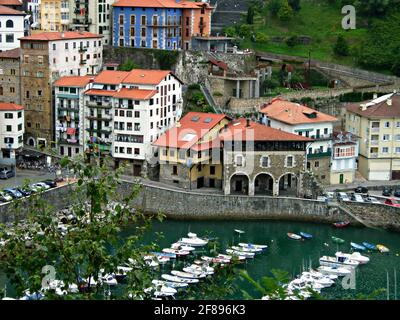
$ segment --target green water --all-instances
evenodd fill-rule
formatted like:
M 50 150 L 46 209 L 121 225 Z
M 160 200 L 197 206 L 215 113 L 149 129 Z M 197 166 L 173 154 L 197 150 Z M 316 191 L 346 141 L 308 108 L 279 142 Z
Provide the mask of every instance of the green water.
M 250 260 L 240 268 L 245 268 L 253 278 L 257 280 L 266 275 L 270 275 L 270 269 L 280 269 L 289 272 L 293 277 L 300 273 L 302 268 L 307 266 L 318 267 L 318 261 L 321 255 L 334 255 L 338 249 L 344 252 L 350 252 L 350 241 L 358 243 L 365 241 L 376 244 L 383 244 L 391 250 L 389 254 L 384 254 L 376 252 L 362 253 L 370 257 L 370 262 L 357 268 L 355 290 L 344 290 L 338 281 L 335 286 L 322 290 L 322 296 L 328 299 L 336 299 L 353 298 L 360 294 L 367 295 L 378 289 L 387 287 L 387 272 L 389 272 L 389 299 L 394 299 L 394 270 L 397 269 L 397 300 L 400 295 L 400 234 L 380 230 L 350 227 L 343 229 L 337 229 L 329 225 L 291 222 L 265 221 L 182 221 L 166 220 L 162 223 L 154 222 L 152 230 L 146 235 L 144 242 L 148 243 L 155 239 L 155 232 L 162 232 L 164 237 L 159 243 L 161 248 L 168 247 L 180 238 L 187 235 L 188 231 L 196 233 L 200 236 L 207 234 L 216 237 L 224 250 L 229 246 L 241 242 L 249 242 L 269 245 L 266 252 Z M 290 240 L 287 236 L 287 232 L 299 233 L 301 231 L 309 233 L 315 237 L 311 240 L 301 241 Z M 250 293 L 253 297 L 260 298 L 250 285 L 237 279 L 238 286 Z M 336 236 L 346 240 L 346 244 L 340 245 L 334 244 L 331 240 L 331 236 Z M 229 299 L 239 299 L 244 298 L 239 290 L 232 296 L 225 297 Z M 124 238 L 130 234 L 131 228 L 126 228 L 120 236 Z M 4 288 L 5 278 L 0 272 L 0 288 Z M 181 271 L 185 258 L 174 267 Z M 378 299 L 387 299 L 386 292 L 379 294 Z M 233 229 L 239 229 L 246 232 L 240 236 Z M 170 266 L 165 266 L 163 272 L 168 273 Z M 8 292 L 11 297 L 13 292 L 9 286 Z M 159 278 L 160 273 L 156 273 L 155 278 Z
M 153 232 L 162 232 L 166 237 L 159 242 L 161 247 L 168 247 L 180 237 L 185 236 L 189 230 L 196 233 L 200 236 L 209 232 L 218 239 L 224 249 L 228 246 L 239 242 L 239 234 L 233 231 L 237 228 L 246 232 L 240 236 L 240 241 L 262 244 L 268 244 L 269 247 L 265 253 L 258 255 L 253 259 L 249 259 L 244 267 L 255 280 L 267 275 L 271 275 L 270 270 L 275 269 L 285 270 L 294 276 L 300 273 L 303 266 L 319 267 L 319 258 L 323 255 L 329 255 L 333 256 L 338 249 L 344 252 L 350 252 L 350 241 L 360 243 L 364 241 L 376 244 L 383 244 L 391 250 L 387 255 L 377 252 L 362 253 L 370 257 L 370 262 L 357 268 L 356 275 L 356 289 L 344 290 L 338 280 L 336 285 L 322 290 L 322 295 L 328 299 L 341 299 L 355 297 L 359 294 L 369 295 L 376 289 L 387 288 L 387 270 L 389 274 L 389 299 L 394 299 L 394 270 L 397 269 L 397 299 L 399 299 L 400 293 L 400 234 L 381 230 L 350 227 L 342 229 L 336 229 L 330 225 L 290 222 L 266 221 L 253 221 L 165 221 L 161 223 L 154 223 L 152 233 L 148 235 L 146 240 L 150 240 Z M 287 232 L 299 233 L 301 231 L 309 233 L 315 237 L 311 240 L 301 241 L 290 240 L 287 236 Z M 241 281 L 236 281 L 241 288 L 252 293 L 254 297 L 259 297 L 253 290 L 251 286 Z M 336 236 L 346 240 L 345 244 L 340 245 L 334 244 L 331 240 L 331 236 Z M 386 292 L 379 294 L 378 299 L 387 299 Z M 243 298 L 238 291 L 233 298 Z M 124 232 L 129 233 L 129 229 Z

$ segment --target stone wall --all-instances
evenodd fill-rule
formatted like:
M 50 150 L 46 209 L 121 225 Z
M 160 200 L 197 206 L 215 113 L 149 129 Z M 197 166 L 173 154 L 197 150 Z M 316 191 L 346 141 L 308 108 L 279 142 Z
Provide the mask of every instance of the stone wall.
M 21 104 L 20 79 L 20 62 L 19 58 L 15 59 L 11 58 L 0 58 L 0 68 L 2 71 L 0 78 L 0 85 L 2 93 L 0 98 L 0 102 L 12 103 Z

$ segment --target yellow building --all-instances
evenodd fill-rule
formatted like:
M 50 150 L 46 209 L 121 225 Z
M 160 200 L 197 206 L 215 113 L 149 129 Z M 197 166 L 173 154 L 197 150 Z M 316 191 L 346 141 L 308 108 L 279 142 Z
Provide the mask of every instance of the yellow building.
M 345 122 L 346 130 L 359 136 L 360 137 L 359 154 L 359 161 L 358 165 L 360 173 L 368 180 L 385 180 L 400 179 L 400 95 L 396 93 L 392 93 L 372 100 L 357 104 L 352 104 L 347 107 Z
M 70 11 L 69 0 L 42 0 L 40 7 L 40 22 L 42 31 L 56 31 L 60 32 L 63 31 L 67 31 L 69 26 L 70 21 Z
M 190 112 L 179 121 L 176 125 L 160 137 L 153 145 L 159 147 L 160 177 L 160 181 L 170 184 L 171 182 L 180 187 L 188 189 L 192 189 L 204 187 L 217 188 L 221 189 L 222 185 L 222 173 L 221 144 L 219 138 L 219 131 L 231 121 L 226 115 L 195 112 Z

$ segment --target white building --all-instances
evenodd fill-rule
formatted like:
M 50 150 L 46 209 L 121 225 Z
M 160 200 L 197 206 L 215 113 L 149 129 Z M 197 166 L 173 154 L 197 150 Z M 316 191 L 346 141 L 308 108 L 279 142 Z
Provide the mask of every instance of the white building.
M 24 21 L 25 13 L 5 6 L 0 5 L 0 51 L 11 50 L 20 47 L 20 43 L 19 38 L 24 36 Z
M 31 24 L 31 28 L 38 28 L 40 25 L 40 6 L 41 0 L 31 0 L 26 2 L 26 6 L 27 12 L 28 13 L 32 16 L 30 18 Z
M 9 103 L 0 103 L 0 141 L 1 155 L 0 153 L 1 164 L 6 165 L 15 165 L 16 154 L 21 150 L 23 146 L 24 124 L 24 110 L 23 106 L 15 104 Z
M 346 182 L 350 184 L 354 179 L 356 168 L 356 158 L 358 153 L 353 153 L 351 156 L 352 161 L 343 159 L 348 156 L 335 155 L 333 151 L 334 144 L 333 139 L 334 126 L 339 119 L 302 105 L 277 98 L 263 108 L 261 111 L 264 115 L 263 122 L 273 128 L 280 129 L 284 131 L 311 138 L 313 142 L 309 143 L 307 147 L 307 170 L 313 172 L 316 178 L 324 184 L 337 184 Z
M 84 126 L 84 119 L 85 115 L 84 108 L 84 97 L 83 93 L 89 88 L 90 83 L 94 78 L 91 76 L 67 76 L 59 79 L 54 83 L 55 101 L 55 135 L 58 151 L 60 155 L 66 155 L 72 157 L 78 154 L 82 154 L 84 150 L 84 139 L 85 135 Z
M 129 173 L 137 176 L 141 174 L 142 170 L 146 171 L 145 167 L 157 154 L 157 148 L 151 145 L 160 135 L 175 124 L 182 114 L 182 83 L 171 71 L 134 69 L 130 72 L 112 71 L 104 71 L 95 78 L 89 89 L 85 94 L 85 111 L 86 115 L 85 126 L 86 135 L 85 142 L 90 141 L 87 147 L 93 154 L 110 153 L 114 158 L 116 167 L 123 163 L 128 164 Z

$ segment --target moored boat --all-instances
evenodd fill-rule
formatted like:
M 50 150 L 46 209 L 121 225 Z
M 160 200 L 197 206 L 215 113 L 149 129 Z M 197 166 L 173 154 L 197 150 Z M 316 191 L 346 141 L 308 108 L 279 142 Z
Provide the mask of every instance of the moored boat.
M 156 285 L 157 286 L 161 285 L 174 288 L 176 289 L 179 288 L 184 288 L 188 287 L 188 283 L 183 283 L 173 282 L 161 280 L 152 280 L 152 284 Z
M 210 262 L 218 264 L 226 264 L 230 263 L 230 259 L 226 259 L 217 257 L 201 256 L 201 260 L 208 262 Z
M 362 245 L 368 249 L 369 250 L 377 250 L 377 249 L 376 245 L 366 242 L 362 242 Z
M 365 247 L 359 244 L 352 242 L 350 244 L 353 249 L 365 251 L 366 249 Z
M 348 221 L 338 221 L 340 222 L 335 222 L 333 225 L 337 228 L 342 228 L 346 227 L 350 225 L 350 222 Z
M 308 233 L 302 232 L 300 232 L 300 236 L 305 239 L 312 239 L 313 237 L 314 236 Z
M 263 245 L 248 243 L 240 243 L 238 244 L 240 247 L 249 248 L 255 248 L 264 250 L 268 248 L 268 245 Z
M 186 246 L 196 247 L 205 246 L 208 242 L 208 240 L 195 237 L 190 237 L 188 238 L 182 238 L 178 241 L 183 245 L 188 245 Z
M 336 252 L 335 256 L 339 258 L 339 257 L 343 257 L 347 259 L 358 261 L 361 264 L 365 264 L 369 262 L 371 260 L 367 257 L 362 255 L 358 252 L 354 252 L 351 254 L 340 252 Z
M 287 236 L 292 239 L 297 240 L 301 240 L 302 238 L 301 236 L 294 233 L 287 233 Z
M 345 242 L 345 240 L 334 236 L 331 237 L 331 238 L 333 242 L 340 244 L 346 243 Z
M 389 248 L 388 248 L 385 246 L 381 244 L 379 244 L 376 246 L 378 250 L 382 253 L 386 253 L 390 251 Z
M 165 253 L 170 253 L 174 254 L 178 257 L 185 256 L 189 255 L 190 253 L 189 251 L 173 249 L 171 248 L 165 248 L 161 251 Z
M 226 253 L 231 254 L 238 256 L 243 256 L 247 258 L 254 258 L 255 254 L 256 253 L 251 252 L 239 251 L 231 249 L 226 249 Z
M 331 266 L 342 267 L 349 267 L 353 268 L 357 267 L 360 263 L 357 261 L 352 260 L 342 257 L 338 257 L 322 256 L 319 260 L 321 265 L 324 266 L 328 266 L 333 267 Z
M 177 276 L 181 278 L 197 279 L 201 279 L 206 277 L 206 274 L 201 272 L 197 273 L 192 273 L 175 270 L 172 270 L 171 273 L 172 275 Z
M 160 276 L 165 280 L 173 282 L 184 283 L 189 283 L 187 284 L 194 283 L 198 283 L 199 281 L 199 279 L 189 278 L 183 278 L 176 276 L 168 274 L 164 274 Z
M 351 274 L 351 270 L 347 268 L 342 267 L 328 266 L 320 266 L 318 269 L 319 272 L 324 274 L 328 274 L 340 276 L 345 276 Z
M 236 246 L 231 246 L 231 249 L 236 250 L 234 251 L 244 252 L 261 253 L 262 251 L 262 249 L 255 248 L 251 248 Z

